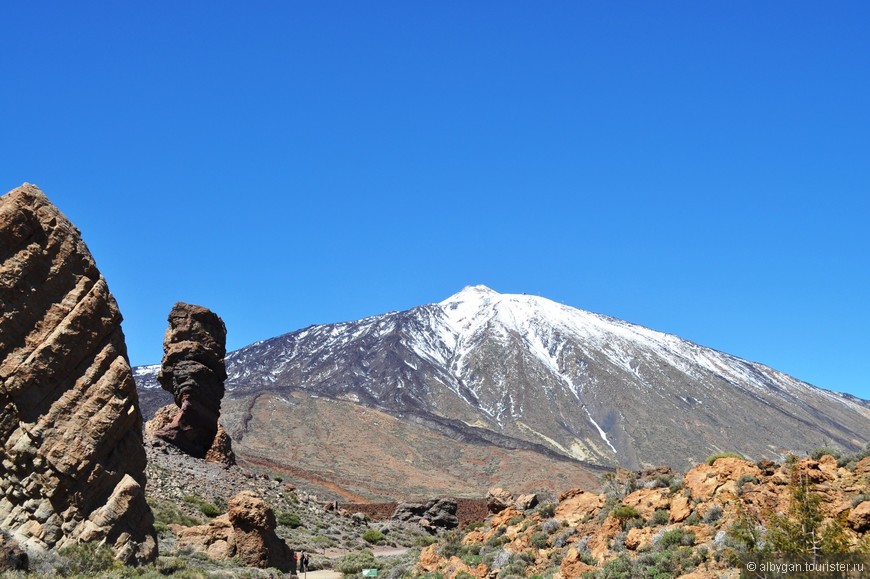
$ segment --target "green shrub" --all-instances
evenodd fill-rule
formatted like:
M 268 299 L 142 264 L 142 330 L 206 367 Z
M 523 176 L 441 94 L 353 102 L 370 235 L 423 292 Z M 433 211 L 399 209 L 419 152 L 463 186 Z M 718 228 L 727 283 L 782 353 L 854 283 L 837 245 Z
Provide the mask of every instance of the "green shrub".
M 201 521 L 184 513 L 174 504 L 168 501 L 161 500 L 159 501 L 150 501 L 149 504 L 151 506 L 152 512 L 155 518 L 155 525 L 160 524 L 167 528 L 171 524 L 176 524 L 187 527 L 200 525 Z
M 65 547 L 59 550 L 59 554 L 62 558 L 62 573 L 66 575 L 89 574 L 97 574 L 104 573 L 112 569 L 122 567 L 121 563 L 115 559 L 115 554 L 110 547 L 93 542 L 91 543 L 79 543 Z
M 214 505 L 210 503 L 204 501 L 199 504 L 199 510 L 206 516 L 210 518 L 216 517 L 220 514 L 220 510 Z
M 530 545 L 538 549 L 543 549 L 547 547 L 548 543 L 548 536 L 545 532 L 534 533 L 530 539 Z
M 736 458 L 746 460 L 744 456 L 738 452 L 732 451 L 726 452 L 720 452 L 712 454 L 706 458 L 706 462 L 708 465 L 712 465 L 720 458 Z
M 285 512 L 281 512 L 277 517 L 277 523 L 283 526 L 287 526 L 291 528 L 297 528 L 302 525 L 301 519 L 297 514 L 293 513 Z
M 368 550 L 364 550 L 359 552 L 349 553 L 337 561 L 336 565 L 336 569 L 340 572 L 346 575 L 352 575 L 359 574 L 363 569 L 370 568 L 376 568 L 380 569 L 381 565 L 376 560 L 372 551 Z
M 694 545 L 695 539 L 694 533 L 681 529 L 673 529 L 664 533 L 656 544 L 657 548 L 660 550 L 666 550 L 672 547 L 683 546 L 690 546 Z
M 815 449 L 812 451 L 811 456 L 814 460 L 820 460 L 824 455 L 829 455 L 833 457 L 838 460 L 842 458 L 842 452 L 837 449 L 830 447 L 823 446 Z
M 650 523 L 653 525 L 664 525 L 668 523 L 670 519 L 670 512 L 666 509 L 657 509 L 651 518 Z
M 706 511 L 703 517 L 703 522 L 707 524 L 711 524 L 719 520 L 723 513 L 723 509 L 719 504 L 714 504 Z
M 553 517 L 555 510 L 555 506 L 552 502 L 548 502 L 540 505 L 537 509 L 538 514 L 543 518 L 549 518 Z
M 363 533 L 362 537 L 365 541 L 369 543 L 376 544 L 383 542 L 386 536 L 381 532 L 375 529 L 368 529 Z

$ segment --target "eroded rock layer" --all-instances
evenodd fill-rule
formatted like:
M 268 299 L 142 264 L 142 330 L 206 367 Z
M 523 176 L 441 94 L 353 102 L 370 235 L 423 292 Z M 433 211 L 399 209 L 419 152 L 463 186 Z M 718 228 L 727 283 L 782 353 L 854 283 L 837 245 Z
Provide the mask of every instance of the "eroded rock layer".
M 6 530 L 28 550 L 41 550 L 83 541 L 106 541 L 127 564 L 153 561 L 157 553 L 152 515 L 143 495 L 145 456 L 142 440 L 142 420 L 121 326 L 122 315 L 79 232 L 37 187 L 25 184 L 0 198 L 0 454 L 0 529 Z
M 226 328 L 221 318 L 207 308 L 179 302 L 175 304 L 169 316 L 169 326 L 164 337 L 164 354 L 158 380 L 163 388 L 173 394 L 175 401 L 180 410 L 173 422 L 155 432 L 156 436 L 177 446 L 192 456 L 204 458 L 211 447 L 218 432 L 218 421 L 226 377 L 225 358 Z

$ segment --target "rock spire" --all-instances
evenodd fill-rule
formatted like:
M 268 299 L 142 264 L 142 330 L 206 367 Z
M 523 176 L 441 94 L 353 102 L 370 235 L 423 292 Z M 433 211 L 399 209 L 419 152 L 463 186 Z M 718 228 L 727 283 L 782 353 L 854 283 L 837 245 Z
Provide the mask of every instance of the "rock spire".
M 192 456 L 204 458 L 211 447 L 218 432 L 218 421 L 226 377 L 225 358 L 226 328 L 222 318 L 205 307 L 178 302 L 169 313 L 169 324 L 164 341 L 164 354 L 158 380 L 163 388 L 173 394 L 176 404 L 180 409 L 171 422 L 155 432 L 155 436 L 173 444 Z
M 113 547 L 118 558 L 129 564 L 152 561 L 157 554 L 153 517 L 144 497 L 146 459 L 142 439 L 142 417 L 127 354 L 118 306 L 77 229 L 36 186 L 25 184 L 0 198 L 0 416 L 0 529 L 7 532 L 28 551 L 58 548 L 81 541 L 101 541 Z

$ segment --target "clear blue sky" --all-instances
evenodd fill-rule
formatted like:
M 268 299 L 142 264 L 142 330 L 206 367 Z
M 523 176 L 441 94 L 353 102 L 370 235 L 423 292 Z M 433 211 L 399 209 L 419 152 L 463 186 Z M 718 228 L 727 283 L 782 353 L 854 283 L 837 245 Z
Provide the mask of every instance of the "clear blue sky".
M 37 184 L 78 225 L 121 306 L 132 364 L 158 363 L 168 311 L 177 299 L 205 305 L 226 319 L 231 349 L 312 324 L 338 322 L 442 300 L 466 285 L 483 283 L 498 291 L 531 293 L 661 330 L 783 370 L 817 385 L 870 398 L 870 271 L 870 3 L 866 2 L 213 2 L 10 2 L 0 3 L 0 188 L 4 192 L 26 181 Z

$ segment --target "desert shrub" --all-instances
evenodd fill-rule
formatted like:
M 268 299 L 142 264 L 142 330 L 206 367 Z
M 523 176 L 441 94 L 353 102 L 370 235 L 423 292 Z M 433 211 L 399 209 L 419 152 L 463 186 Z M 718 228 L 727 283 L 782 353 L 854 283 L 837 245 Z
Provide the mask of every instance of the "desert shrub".
M 650 521 L 651 525 L 664 525 L 668 523 L 670 519 L 670 512 L 666 509 L 657 509 L 652 516 Z
M 700 523 L 701 519 L 697 512 L 693 511 L 687 518 L 684 522 L 685 525 L 690 526 L 697 525 Z
M 506 524 L 508 526 L 513 526 L 519 524 L 519 523 L 524 521 L 524 517 L 521 515 L 517 515 L 508 520 Z
M 541 526 L 541 530 L 546 533 L 551 534 L 556 531 L 562 528 L 562 522 L 552 518 L 545 521 Z
M 861 450 L 856 453 L 842 456 L 838 461 L 838 466 L 847 468 L 854 472 L 858 462 L 870 455 L 870 442 Z
M 627 530 L 636 527 L 643 526 L 644 522 L 635 508 L 630 506 L 623 505 L 619 505 L 610 512 L 610 515 L 617 519 L 620 523 L 623 530 Z
M 799 473 L 793 473 L 789 486 L 791 498 L 787 515 L 776 515 L 772 517 L 766 538 L 768 550 L 778 555 L 799 559 L 815 558 L 820 555 L 839 555 L 850 552 L 850 543 L 841 522 L 837 520 L 830 521 L 826 524 L 820 509 L 822 497 L 813 491 L 808 480 Z
M 819 460 L 824 456 L 829 455 L 833 457 L 838 460 L 842 458 L 842 452 L 835 448 L 825 446 L 814 449 L 809 456 L 815 460 Z
M 539 532 L 534 534 L 530 539 L 530 545 L 538 549 L 543 549 L 547 547 L 549 538 L 548 534 L 543 532 Z
M 613 497 L 620 500 L 632 492 L 637 489 L 637 475 L 632 472 L 620 477 L 615 473 L 607 473 L 601 477 L 604 494 L 608 497 Z
M 338 560 L 335 567 L 338 571 L 347 575 L 359 574 L 364 568 L 382 568 L 381 564 L 377 562 L 372 551 L 367 550 L 357 552 L 349 553 Z
M 664 533 L 659 539 L 656 544 L 656 547 L 660 550 L 665 550 L 679 546 L 692 546 L 695 541 L 695 536 L 692 532 L 681 529 L 673 529 Z
M 463 553 L 464 547 L 459 533 L 454 530 L 444 534 L 441 539 L 441 543 L 436 552 L 442 557 L 448 559 L 453 556 L 459 556 Z
M 714 504 L 706 511 L 703 517 L 703 522 L 707 524 L 711 524 L 719 520 L 723 513 L 723 509 L 719 504 Z
M 536 510 L 539 515 L 543 518 L 547 519 L 553 517 L 555 510 L 555 505 L 551 502 L 547 502 L 538 506 Z
M 617 519 L 624 520 L 634 518 L 639 518 L 640 516 L 638 512 L 634 507 L 623 505 L 619 505 L 611 511 L 610 515 Z
M 168 525 L 173 524 L 177 524 L 185 527 L 200 525 L 201 521 L 184 513 L 174 504 L 168 501 L 149 501 L 155 520 L 155 526 L 159 524 L 168 529 Z
M 557 548 L 561 548 L 567 545 L 569 541 L 570 537 L 576 534 L 576 529 L 569 528 L 562 533 L 556 536 L 553 540 L 553 546 Z
M 210 518 L 216 517 L 220 514 L 220 510 L 214 505 L 210 503 L 203 501 L 199 506 L 199 510 L 206 516 Z
M 682 478 L 674 477 L 668 487 L 671 493 L 674 494 L 678 492 L 683 489 L 684 482 Z
M 97 574 L 104 573 L 112 569 L 121 567 L 121 563 L 116 560 L 114 552 L 110 547 L 91 542 L 74 544 L 60 549 L 58 553 L 61 558 L 61 565 L 59 569 L 64 575 L 89 574 Z
M 733 451 L 726 452 L 720 452 L 709 455 L 706 460 L 706 464 L 712 465 L 720 458 L 737 458 L 745 460 L 745 457 L 741 453 Z
M 285 512 L 280 512 L 277 517 L 277 523 L 283 526 L 287 526 L 294 529 L 299 527 L 302 523 L 300 518 L 297 514 L 293 513 Z
M 467 532 L 468 532 L 482 528 L 484 526 L 484 522 L 480 521 L 472 521 L 467 524 L 464 529 L 466 533 Z
M 362 537 L 366 542 L 374 544 L 380 543 L 384 541 L 385 536 L 382 532 L 375 529 L 368 529 L 363 533 Z

